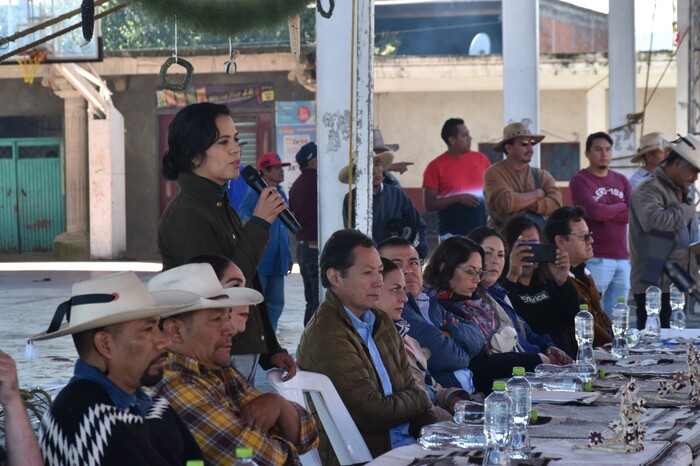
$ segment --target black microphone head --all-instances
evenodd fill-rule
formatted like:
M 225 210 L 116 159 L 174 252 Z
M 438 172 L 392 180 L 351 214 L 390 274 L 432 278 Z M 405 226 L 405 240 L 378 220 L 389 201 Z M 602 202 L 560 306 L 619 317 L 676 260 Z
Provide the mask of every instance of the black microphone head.
M 686 272 L 680 265 L 674 262 L 667 261 L 664 266 L 664 270 L 673 283 L 683 292 L 691 292 L 697 286 L 691 275 Z
M 241 175 L 246 183 L 250 184 L 251 181 L 256 181 L 259 179 L 263 179 L 261 175 L 254 167 L 250 165 L 246 165 L 241 171 Z

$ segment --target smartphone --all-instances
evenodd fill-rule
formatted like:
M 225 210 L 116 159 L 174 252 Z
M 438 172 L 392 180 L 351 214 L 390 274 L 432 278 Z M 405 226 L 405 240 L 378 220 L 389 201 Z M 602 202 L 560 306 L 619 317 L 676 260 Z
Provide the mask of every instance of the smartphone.
M 539 263 L 546 262 L 555 262 L 556 258 L 556 244 L 548 244 L 536 243 L 534 244 L 528 244 L 531 248 L 530 252 L 534 255 L 523 259 L 526 261 Z

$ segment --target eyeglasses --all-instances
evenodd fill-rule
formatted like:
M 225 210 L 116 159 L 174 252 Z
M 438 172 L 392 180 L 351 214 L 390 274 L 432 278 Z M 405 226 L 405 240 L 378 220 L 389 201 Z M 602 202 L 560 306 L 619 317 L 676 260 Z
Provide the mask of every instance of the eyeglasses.
M 569 233 L 566 235 L 571 235 L 576 236 L 582 239 L 586 242 L 592 239 L 593 233 L 594 232 L 583 232 L 579 233 Z
M 694 150 L 696 150 L 696 146 L 692 143 L 686 138 L 677 133 L 678 139 L 670 142 L 673 144 L 679 144 L 680 142 L 684 142 Z
M 470 268 L 456 267 L 461 270 L 465 273 L 473 280 L 478 279 L 478 281 L 482 281 L 488 275 L 488 271 L 484 270 L 476 270 L 472 268 Z

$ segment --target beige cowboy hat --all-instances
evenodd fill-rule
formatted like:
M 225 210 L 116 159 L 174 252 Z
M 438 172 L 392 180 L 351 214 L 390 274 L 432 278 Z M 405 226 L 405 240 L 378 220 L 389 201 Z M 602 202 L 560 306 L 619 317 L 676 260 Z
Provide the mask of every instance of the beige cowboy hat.
M 640 139 L 639 147 L 635 155 L 631 159 L 631 163 L 638 163 L 643 161 L 643 157 L 646 153 L 657 150 L 662 150 L 667 146 L 671 139 L 659 132 L 653 132 L 643 135 Z
M 399 144 L 390 144 L 384 143 L 382 134 L 380 129 L 373 129 L 373 151 L 376 153 L 380 153 L 390 151 L 395 152 L 399 150 Z
M 177 290 L 149 292 L 133 271 L 106 275 L 74 284 L 72 288 L 72 297 L 58 306 L 48 330 L 29 338 L 30 341 L 40 341 L 121 323 L 158 316 L 165 313 L 191 305 L 199 299 L 197 295 L 187 291 Z
M 670 142 L 672 150 L 678 154 L 697 169 L 700 170 L 700 137 L 688 133 L 688 135 L 681 137 L 676 141 Z
M 184 290 L 196 294 L 199 299 L 193 305 L 160 314 L 165 318 L 197 310 L 208 309 L 226 308 L 236 306 L 257 304 L 263 301 L 263 295 L 256 290 L 244 287 L 222 288 L 218 279 L 211 265 L 207 263 L 194 263 L 180 266 L 161 273 L 153 277 L 148 284 L 149 292 L 176 290 Z
M 385 170 L 393 163 L 394 155 L 391 151 L 387 151 L 377 154 L 373 154 L 373 161 L 378 159 L 381 163 Z M 341 183 L 348 184 L 349 180 L 351 165 L 346 165 L 348 166 L 343 167 L 339 172 L 338 178 Z M 352 166 L 353 168 L 355 164 L 353 162 Z
M 503 139 L 494 145 L 492 152 L 503 152 L 504 145 L 514 139 L 520 137 L 529 137 L 531 143 L 534 145 L 542 141 L 545 137 L 544 135 L 534 134 L 522 123 L 516 122 L 506 126 L 503 131 Z

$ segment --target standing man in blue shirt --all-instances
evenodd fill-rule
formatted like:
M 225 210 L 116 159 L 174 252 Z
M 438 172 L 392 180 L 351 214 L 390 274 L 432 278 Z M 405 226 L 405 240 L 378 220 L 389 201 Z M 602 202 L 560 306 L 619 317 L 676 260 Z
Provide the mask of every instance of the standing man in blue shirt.
M 263 256 L 258 266 L 258 273 L 263 289 L 263 293 L 273 328 L 275 332 L 284 307 L 284 277 L 288 274 L 291 263 L 291 251 L 289 243 L 289 234 L 287 229 L 278 217 L 272 223 L 270 231 L 270 239 Z M 257 165 L 258 170 L 268 186 L 276 188 L 286 203 L 288 200 L 282 188 L 281 184 L 284 180 L 284 167 L 290 166 L 290 163 L 283 163 L 277 154 L 271 152 L 263 154 L 258 160 Z M 258 201 L 259 195 L 251 189 L 246 195 L 241 206 L 239 214 L 244 223 L 249 220 Z

